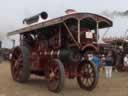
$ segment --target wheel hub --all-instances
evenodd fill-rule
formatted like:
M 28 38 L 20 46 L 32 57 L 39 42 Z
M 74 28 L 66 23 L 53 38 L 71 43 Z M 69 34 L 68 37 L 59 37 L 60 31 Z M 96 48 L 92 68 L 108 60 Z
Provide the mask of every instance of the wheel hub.
M 90 78 L 90 74 L 86 72 L 86 73 L 83 74 L 83 77 L 86 78 Z
M 49 75 L 50 80 L 51 80 L 55 77 L 55 73 L 53 72 L 52 71 Z

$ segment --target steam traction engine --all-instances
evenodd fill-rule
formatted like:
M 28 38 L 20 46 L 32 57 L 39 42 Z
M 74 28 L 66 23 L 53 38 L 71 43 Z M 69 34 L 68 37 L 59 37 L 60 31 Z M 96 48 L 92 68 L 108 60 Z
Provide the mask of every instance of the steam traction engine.
M 48 89 L 51 91 L 56 92 L 60 92 L 63 87 L 64 83 L 64 77 L 66 77 L 70 79 L 72 79 L 76 78 L 79 85 L 82 89 L 91 90 L 95 88 L 97 84 L 98 78 L 98 74 L 97 69 L 96 69 L 94 64 L 92 64 L 88 59 L 88 55 L 87 57 L 88 52 L 94 52 L 98 51 L 97 42 L 96 44 L 97 40 L 98 29 L 101 28 L 111 27 L 112 26 L 112 22 L 106 18 L 103 17 L 95 14 L 87 13 L 76 13 L 64 16 L 43 22 L 31 25 L 27 27 L 8 33 L 8 36 L 16 34 L 20 34 L 20 45 L 14 48 L 12 52 L 11 65 L 11 71 L 14 81 L 21 82 L 26 82 L 29 78 L 30 75 L 33 74 L 45 77 L 48 83 Z M 37 21 L 39 15 L 42 17 L 46 19 L 47 15 L 44 11 L 43 14 L 42 13 L 35 16 L 24 20 L 28 25 L 32 22 Z

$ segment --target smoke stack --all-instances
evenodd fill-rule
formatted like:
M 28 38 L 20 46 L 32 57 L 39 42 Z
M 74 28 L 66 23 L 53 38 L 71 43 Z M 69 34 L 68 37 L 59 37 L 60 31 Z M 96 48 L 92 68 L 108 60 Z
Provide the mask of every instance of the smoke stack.
M 47 12 L 42 12 L 34 16 L 27 18 L 26 18 L 23 20 L 23 24 L 29 24 L 27 25 L 38 22 L 40 16 L 42 20 L 43 18 L 44 20 L 48 18 L 48 16 Z

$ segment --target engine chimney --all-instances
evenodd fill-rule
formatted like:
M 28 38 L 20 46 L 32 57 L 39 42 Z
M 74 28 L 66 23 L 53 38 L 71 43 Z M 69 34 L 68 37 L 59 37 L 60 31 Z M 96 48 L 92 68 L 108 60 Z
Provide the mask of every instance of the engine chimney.
M 43 19 L 47 19 L 48 15 L 47 12 L 42 12 L 34 16 L 27 18 L 26 17 L 23 21 L 23 24 L 29 24 L 27 25 L 38 22 L 40 16 L 42 20 Z

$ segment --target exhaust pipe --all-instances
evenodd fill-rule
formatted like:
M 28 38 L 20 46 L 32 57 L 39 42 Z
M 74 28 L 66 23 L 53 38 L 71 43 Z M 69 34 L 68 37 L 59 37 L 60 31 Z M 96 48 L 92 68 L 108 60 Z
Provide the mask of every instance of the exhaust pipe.
M 40 17 L 45 20 L 45 18 L 46 20 L 48 16 L 47 12 L 42 12 L 34 16 L 27 18 L 26 17 L 23 21 L 23 24 L 28 24 L 28 25 L 33 23 L 38 22 L 39 18 Z

